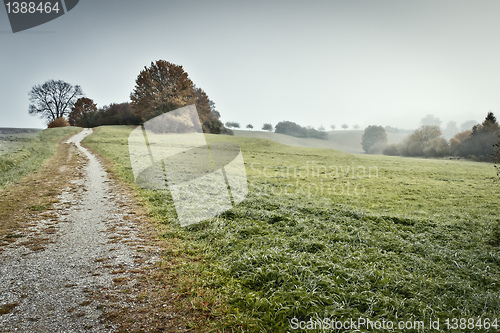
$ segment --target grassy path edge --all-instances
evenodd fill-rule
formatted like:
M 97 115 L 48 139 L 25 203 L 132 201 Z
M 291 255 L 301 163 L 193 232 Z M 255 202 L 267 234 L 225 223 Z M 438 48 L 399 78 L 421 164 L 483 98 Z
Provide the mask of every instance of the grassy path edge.
M 143 223 L 151 233 L 152 241 L 158 242 L 163 251 L 162 255 L 163 259 L 154 274 L 146 277 L 148 286 L 144 293 L 149 302 L 154 299 L 153 303 L 158 304 L 157 312 L 162 312 L 161 299 L 167 299 L 166 293 L 171 291 L 176 294 L 173 306 L 177 314 L 182 315 L 179 331 L 199 332 L 225 332 L 242 331 L 241 328 L 231 327 L 228 321 L 229 311 L 228 306 L 225 302 L 228 296 L 220 294 L 220 290 L 213 288 L 204 284 L 201 272 L 204 265 L 208 264 L 201 254 L 188 250 L 191 244 L 186 243 L 181 239 L 165 239 L 164 234 L 176 233 L 170 227 L 150 213 L 151 208 L 141 189 L 123 175 L 118 165 L 104 155 L 96 146 L 89 142 L 96 131 L 82 142 L 83 146 L 97 156 L 113 181 L 137 202 Z M 123 313 L 114 318 L 107 318 L 119 324 L 126 318 L 127 314 Z M 147 320 L 147 314 L 140 320 Z
M 74 128 L 63 130 L 49 130 L 58 134 L 54 141 L 46 144 L 54 144 L 54 149 L 52 154 L 42 159 L 39 164 L 30 166 L 29 174 L 20 174 L 16 180 L 4 188 L 0 188 L 0 227 L 0 249 L 2 244 L 9 243 L 12 238 L 15 237 L 14 233 L 23 226 L 25 220 L 29 218 L 30 214 L 46 210 L 55 202 L 57 196 L 67 184 L 68 180 L 72 177 L 72 168 L 77 162 L 77 157 L 74 153 L 70 145 L 64 143 L 68 138 L 79 132 L 79 128 Z

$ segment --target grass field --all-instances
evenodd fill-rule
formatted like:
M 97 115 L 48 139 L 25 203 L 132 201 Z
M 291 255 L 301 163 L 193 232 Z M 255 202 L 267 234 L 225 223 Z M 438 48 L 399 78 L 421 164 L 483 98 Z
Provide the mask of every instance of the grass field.
M 235 136 L 242 137 L 267 139 L 275 141 L 282 144 L 300 147 L 315 148 L 324 148 L 333 149 L 356 154 L 364 153 L 361 145 L 363 130 L 347 130 L 327 131 L 328 135 L 326 139 L 304 138 L 295 137 L 288 135 L 265 131 L 234 130 Z M 412 132 L 404 131 L 400 133 L 387 133 L 388 139 L 388 144 L 395 144 L 400 142 Z
M 0 156 L 8 154 L 23 148 L 26 143 L 31 141 L 35 138 L 40 134 L 41 130 L 31 129 L 0 128 Z
M 160 222 L 161 233 L 166 242 L 175 245 L 165 256 L 165 262 L 177 261 L 174 271 L 191 283 L 188 292 L 194 306 L 205 309 L 219 329 L 242 330 L 260 332 L 289 332 L 291 318 L 306 321 L 312 318 L 390 320 L 427 321 L 440 319 L 442 325 L 447 318 L 467 318 L 495 320 L 500 317 L 500 250 L 497 226 L 500 222 L 498 205 L 500 201 L 499 187 L 492 164 L 461 161 L 421 159 L 349 154 L 333 150 L 291 147 L 262 139 L 207 135 L 207 141 L 229 141 L 240 145 L 244 156 L 250 192 L 245 200 L 235 208 L 213 219 L 185 228 L 179 227 L 169 192 L 138 189 L 153 218 Z M 101 127 L 84 142 L 114 163 L 113 170 L 124 181 L 133 182 L 126 140 L 132 127 Z
M 67 127 L 65 128 L 48 129 L 40 132 L 17 133 L 13 129 L 8 133 L 0 134 L 0 188 L 4 188 L 14 183 L 23 177 L 38 170 L 42 164 L 54 155 L 58 141 L 63 138 L 76 134 L 81 129 L 73 127 Z
M 52 203 L 57 201 L 56 197 L 62 187 L 66 187 L 68 179 L 76 162 L 69 152 L 69 145 L 57 145 L 61 140 L 78 132 L 81 128 L 58 128 L 35 133 L 22 133 L 15 129 L 1 129 L 0 139 L 4 154 L 0 156 L 0 251 L 2 250 L 1 246 L 10 243 L 16 235 L 15 231 L 26 223 L 26 217 L 30 212 L 41 211 L 51 207 Z M 60 168 L 63 163 L 66 168 Z

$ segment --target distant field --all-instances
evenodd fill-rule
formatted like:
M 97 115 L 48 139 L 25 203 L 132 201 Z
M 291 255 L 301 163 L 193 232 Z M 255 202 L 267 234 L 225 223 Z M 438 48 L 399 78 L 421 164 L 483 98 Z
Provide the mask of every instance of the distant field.
M 234 130 L 235 136 L 244 137 L 269 139 L 282 144 L 300 147 L 317 148 L 324 148 L 333 149 L 355 154 L 364 153 L 361 144 L 363 130 L 346 130 L 328 131 L 328 140 L 324 140 L 312 138 L 299 138 L 283 134 L 264 131 L 256 131 Z M 388 143 L 391 144 L 400 142 L 410 133 L 387 133 L 388 137 Z
M 498 206 L 500 199 L 493 164 L 462 161 L 433 160 L 353 154 L 327 149 L 317 149 L 286 146 L 266 139 L 207 135 L 209 142 L 227 141 L 240 145 L 244 156 L 250 192 L 247 198 L 236 208 L 208 221 L 185 228 L 179 227 L 168 191 L 138 190 L 153 217 L 159 222 L 162 236 L 168 244 L 176 244 L 176 249 L 166 253 L 165 262 L 182 261 L 173 270 L 194 284 L 185 295 L 193 299 L 193 304 L 204 304 L 218 325 L 255 332 L 289 332 L 292 318 L 306 321 L 311 318 L 391 320 L 425 321 L 450 318 L 468 318 L 493 320 L 500 317 L 500 248 L 492 230 L 500 221 Z M 85 143 L 114 163 L 113 170 L 123 180 L 133 182 L 127 147 L 127 139 L 132 127 L 100 127 Z M 207 296 L 207 290 L 213 290 L 223 301 Z
M 54 155 L 58 140 L 76 133 L 81 129 L 73 127 L 50 129 L 44 131 L 29 129 L 0 128 L 0 189 L 12 184 L 21 178 L 39 169 L 41 165 Z
M 0 128 L 0 156 L 17 150 L 22 148 L 26 143 L 31 141 L 37 137 L 40 134 L 41 130 L 33 129 L 4 128 L 3 128 Z

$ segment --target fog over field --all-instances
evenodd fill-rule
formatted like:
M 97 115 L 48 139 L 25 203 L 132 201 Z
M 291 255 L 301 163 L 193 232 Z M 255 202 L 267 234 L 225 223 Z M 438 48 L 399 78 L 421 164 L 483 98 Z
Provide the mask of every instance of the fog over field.
M 288 135 L 263 131 L 252 131 L 234 130 L 235 136 L 270 139 L 279 143 L 292 146 L 316 148 L 327 148 L 339 150 L 350 153 L 364 153 L 361 145 L 362 135 L 363 131 L 358 130 L 350 131 L 334 131 L 328 132 L 328 136 L 326 140 L 313 138 L 300 138 Z M 388 133 L 387 135 L 389 144 L 399 143 L 409 134 L 405 133 Z
M 45 127 L 44 121 L 28 115 L 28 92 L 32 86 L 50 79 L 59 79 L 81 86 L 87 97 L 94 99 L 99 106 L 128 101 L 138 72 L 152 61 L 162 59 L 184 66 L 191 79 L 202 87 L 216 104 L 223 121 L 239 121 L 242 125 L 251 124 L 259 128 L 266 122 L 274 124 L 280 121 L 289 120 L 307 126 L 359 124 L 362 128 L 374 124 L 414 129 L 425 114 L 434 114 L 443 121 L 443 127 L 449 121 L 455 121 L 459 125 L 468 120 L 482 121 L 488 111 L 500 112 L 497 89 L 500 78 L 500 46 L 498 40 L 500 2 L 491 0 L 477 1 L 435 1 L 427 0 L 408 2 L 382 0 L 378 1 L 300 1 L 246 2 L 218 1 L 169 1 L 127 2 L 111 0 L 102 2 L 82 1 L 70 12 L 57 19 L 26 31 L 12 34 L 5 10 L 0 10 L 0 39 L 2 46 L 0 94 L 0 127 Z
M 10 8 L 19 5 L 28 23 L 35 24 L 35 2 L 6 2 L 0 13 L 1 60 L 0 65 L 0 331 L 239 332 L 341 331 L 358 332 L 491 331 L 500 327 L 500 127 L 499 0 L 362 0 L 262 1 L 196 0 L 104 1 L 44 0 L 45 8 L 61 4 L 66 7 L 59 17 L 41 14 L 48 22 L 17 33 Z

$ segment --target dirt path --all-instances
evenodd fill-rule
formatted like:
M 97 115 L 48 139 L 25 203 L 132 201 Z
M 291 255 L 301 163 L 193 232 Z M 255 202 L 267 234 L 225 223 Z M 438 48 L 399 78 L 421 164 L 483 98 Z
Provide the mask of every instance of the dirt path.
M 81 177 L 74 179 L 62 193 L 52 209 L 41 213 L 14 237 L 16 241 L 4 247 L 0 255 L 0 332 L 113 332 L 118 328 L 102 319 L 108 305 L 94 296 L 105 291 L 118 293 L 124 290 L 133 290 L 138 281 L 130 272 L 143 270 L 153 266 L 158 257 L 159 250 L 146 239 L 135 218 L 135 212 L 130 211 L 130 199 L 111 182 L 98 159 L 79 144 L 81 140 L 93 131 L 85 130 L 69 140 L 85 158 L 81 165 Z M 118 297 L 113 306 L 126 301 Z

